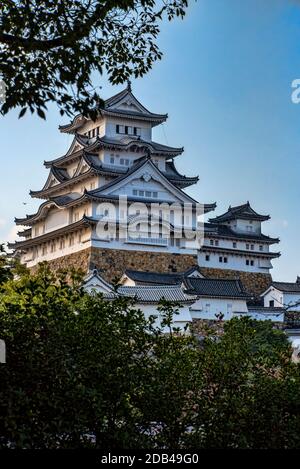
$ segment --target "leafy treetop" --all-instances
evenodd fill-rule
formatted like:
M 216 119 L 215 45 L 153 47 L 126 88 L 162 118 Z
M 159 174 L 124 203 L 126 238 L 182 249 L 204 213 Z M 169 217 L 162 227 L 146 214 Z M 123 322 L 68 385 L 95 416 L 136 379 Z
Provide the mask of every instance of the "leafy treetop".
M 165 15 L 170 21 L 175 17 L 184 17 L 188 0 L 7 0 L 3 0 L 0 6 L 0 74 L 7 85 L 6 100 L 1 109 L 3 114 L 18 106 L 22 108 L 20 113 L 22 117 L 28 108 L 44 119 L 48 103 L 55 102 L 58 106 L 62 115 L 77 113 L 90 114 L 102 101 L 98 91 L 92 88 L 92 76 L 96 77 L 106 72 L 111 83 L 115 84 L 122 83 L 131 76 L 140 77 L 147 73 L 155 61 L 161 58 L 162 54 L 156 42 L 159 32 L 159 24 Z

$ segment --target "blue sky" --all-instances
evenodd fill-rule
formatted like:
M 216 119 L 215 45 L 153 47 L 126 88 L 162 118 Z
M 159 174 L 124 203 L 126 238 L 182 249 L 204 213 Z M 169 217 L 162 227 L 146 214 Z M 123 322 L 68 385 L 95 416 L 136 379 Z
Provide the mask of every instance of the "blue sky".
M 281 243 L 273 248 L 282 252 L 281 258 L 274 261 L 273 278 L 292 282 L 300 271 L 300 251 L 298 242 L 300 230 L 299 204 L 300 194 L 300 106 L 291 102 L 291 82 L 300 76 L 300 0 L 200 0 L 191 3 L 186 19 L 163 24 L 159 42 L 165 56 L 145 78 L 133 81 L 133 92 L 152 112 L 169 113 L 168 123 L 155 129 L 154 138 L 168 145 L 185 147 L 185 153 L 176 159 L 178 169 L 188 175 L 199 174 L 200 183 L 189 190 L 191 195 L 204 202 L 217 202 L 218 206 L 215 214 L 221 214 L 228 206 L 249 201 L 257 212 L 271 214 L 272 220 L 264 224 L 264 233 L 281 238 Z M 65 154 L 72 137 L 58 133 L 57 126 L 64 122 L 53 105 L 45 122 L 36 117 L 28 116 L 18 121 L 17 111 L 0 118 L 1 158 L 0 240 L 14 239 L 13 217 L 35 212 L 39 201 L 30 199 L 28 191 L 42 188 L 48 174 L 42 162 Z M 104 99 L 117 92 L 123 87 L 112 87 L 105 79 L 95 80 L 95 85 L 102 85 Z

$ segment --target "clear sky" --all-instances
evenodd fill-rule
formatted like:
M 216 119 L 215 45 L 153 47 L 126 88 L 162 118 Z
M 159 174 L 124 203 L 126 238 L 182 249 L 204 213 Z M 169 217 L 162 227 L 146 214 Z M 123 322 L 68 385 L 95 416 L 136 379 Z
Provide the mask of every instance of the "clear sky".
M 200 0 L 191 4 L 186 19 L 164 24 L 159 42 L 165 56 L 145 78 L 133 81 L 133 92 L 153 112 L 170 114 L 167 123 L 155 129 L 154 138 L 162 143 L 186 148 L 184 154 L 176 159 L 177 169 L 188 175 L 199 174 L 200 184 L 189 189 L 190 194 L 202 202 L 217 202 L 216 214 L 220 214 L 231 205 L 245 203 L 248 199 L 258 213 L 271 214 L 272 220 L 264 224 L 264 233 L 281 238 L 281 243 L 272 247 L 282 252 L 281 258 L 274 261 L 273 278 L 292 282 L 300 271 L 300 250 L 299 246 L 300 224 L 299 210 L 300 204 L 300 106 L 291 102 L 291 82 L 300 76 L 300 1 L 292 0 Z M 18 121 L 16 111 L 0 119 L 1 158 L 0 240 L 15 240 L 14 216 L 20 217 L 36 211 L 39 201 L 29 199 L 29 189 L 38 190 L 43 186 L 48 174 L 42 162 L 65 154 L 72 137 L 58 133 L 57 126 L 65 122 L 52 105 L 45 122 L 36 117 L 28 116 Z M 117 92 L 123 87 L 111 87 L 105 79 L 95 80 L 95 85 L 102 85 L 104 99 Z

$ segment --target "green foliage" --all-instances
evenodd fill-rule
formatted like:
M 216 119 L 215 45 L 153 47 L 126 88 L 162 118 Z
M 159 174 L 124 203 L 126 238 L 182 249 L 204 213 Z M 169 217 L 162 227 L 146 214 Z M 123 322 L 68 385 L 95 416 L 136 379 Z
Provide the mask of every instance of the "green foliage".
M 172 311 L 176 313 L 177 306 L 162 302 L 159 313 L 164 316 L 164 326 L 169 326 L 169 334 L 163 333 L 161 328 L 154 327 L 154 318 L 147 320 L 131 301 L 118 296 L 114 301 L 107 301 L 99 294 L 88 295 L 80 287 L 81 277 L 77 273 L 52 275 L 45 264 L 36 275 L 25 274 L 4 284 L 0 298 L 0 337 L 5 340 L 7 349 L 7 363 L 0 366 L 0 447 L 25 448 L 101 448 L 106 450 L 116 448 L 169 448 L 174 449 L 203 448 L 300 448 L 300 381 L 299 366 L 290 361 L 291 349 L 283 333 L 273 329 L 271 323 L 252 321 L 248 318 L 234 319 L 226 324 L 224 334 L 220 339 L 209 335 L 202 344 L 191 335 L 178 334 L 171 326 Z
M 10 263 L 6 253 L 3 245 L 1 243 L 0 245 L 0 288 L 3 283 L 4 283 L 12 278 L 12 275 L 10 267 Z
M 80 113 L 94 115 L 92 111 L 102 102 L 98 90 L 92 88 L 92 75 L 96 80 L 105 72 L 112 84 L 122 83 L 131 76 L 140 77 L 149 71 L 155 61 L 161 58 L 162 54 L 156 43 L 159 32 L 159 25 L 165 15 L 170 21 L 175 17 L 184 17 L 187 6 L 187 0 L 166 0 L 162 2 L 153 0 L 31 0 L 6 1 L 0 3 L 0 73 L 7 86 L 6 100 L 1 109 L 3 114 L 17 106 L 21 107 L 20 117 L 24 115 L 28 109 L 44 119 L 48 102 L 56 102 L 62 114 Z

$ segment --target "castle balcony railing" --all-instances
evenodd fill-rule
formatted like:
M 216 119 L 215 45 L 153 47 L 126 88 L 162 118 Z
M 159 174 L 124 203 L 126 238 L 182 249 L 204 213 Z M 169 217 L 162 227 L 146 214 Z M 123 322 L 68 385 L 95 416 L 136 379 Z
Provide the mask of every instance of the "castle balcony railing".
M 129 236 L 128 236 L 126 241 L 127 243 L 138 244 L 143 244 L 161 246 L 167 246 L 168 244 L 168 239 L 166 238 L 162 238 L 156 237 L 158 238 L 151 237 L 133 236 L 135 237 Z

